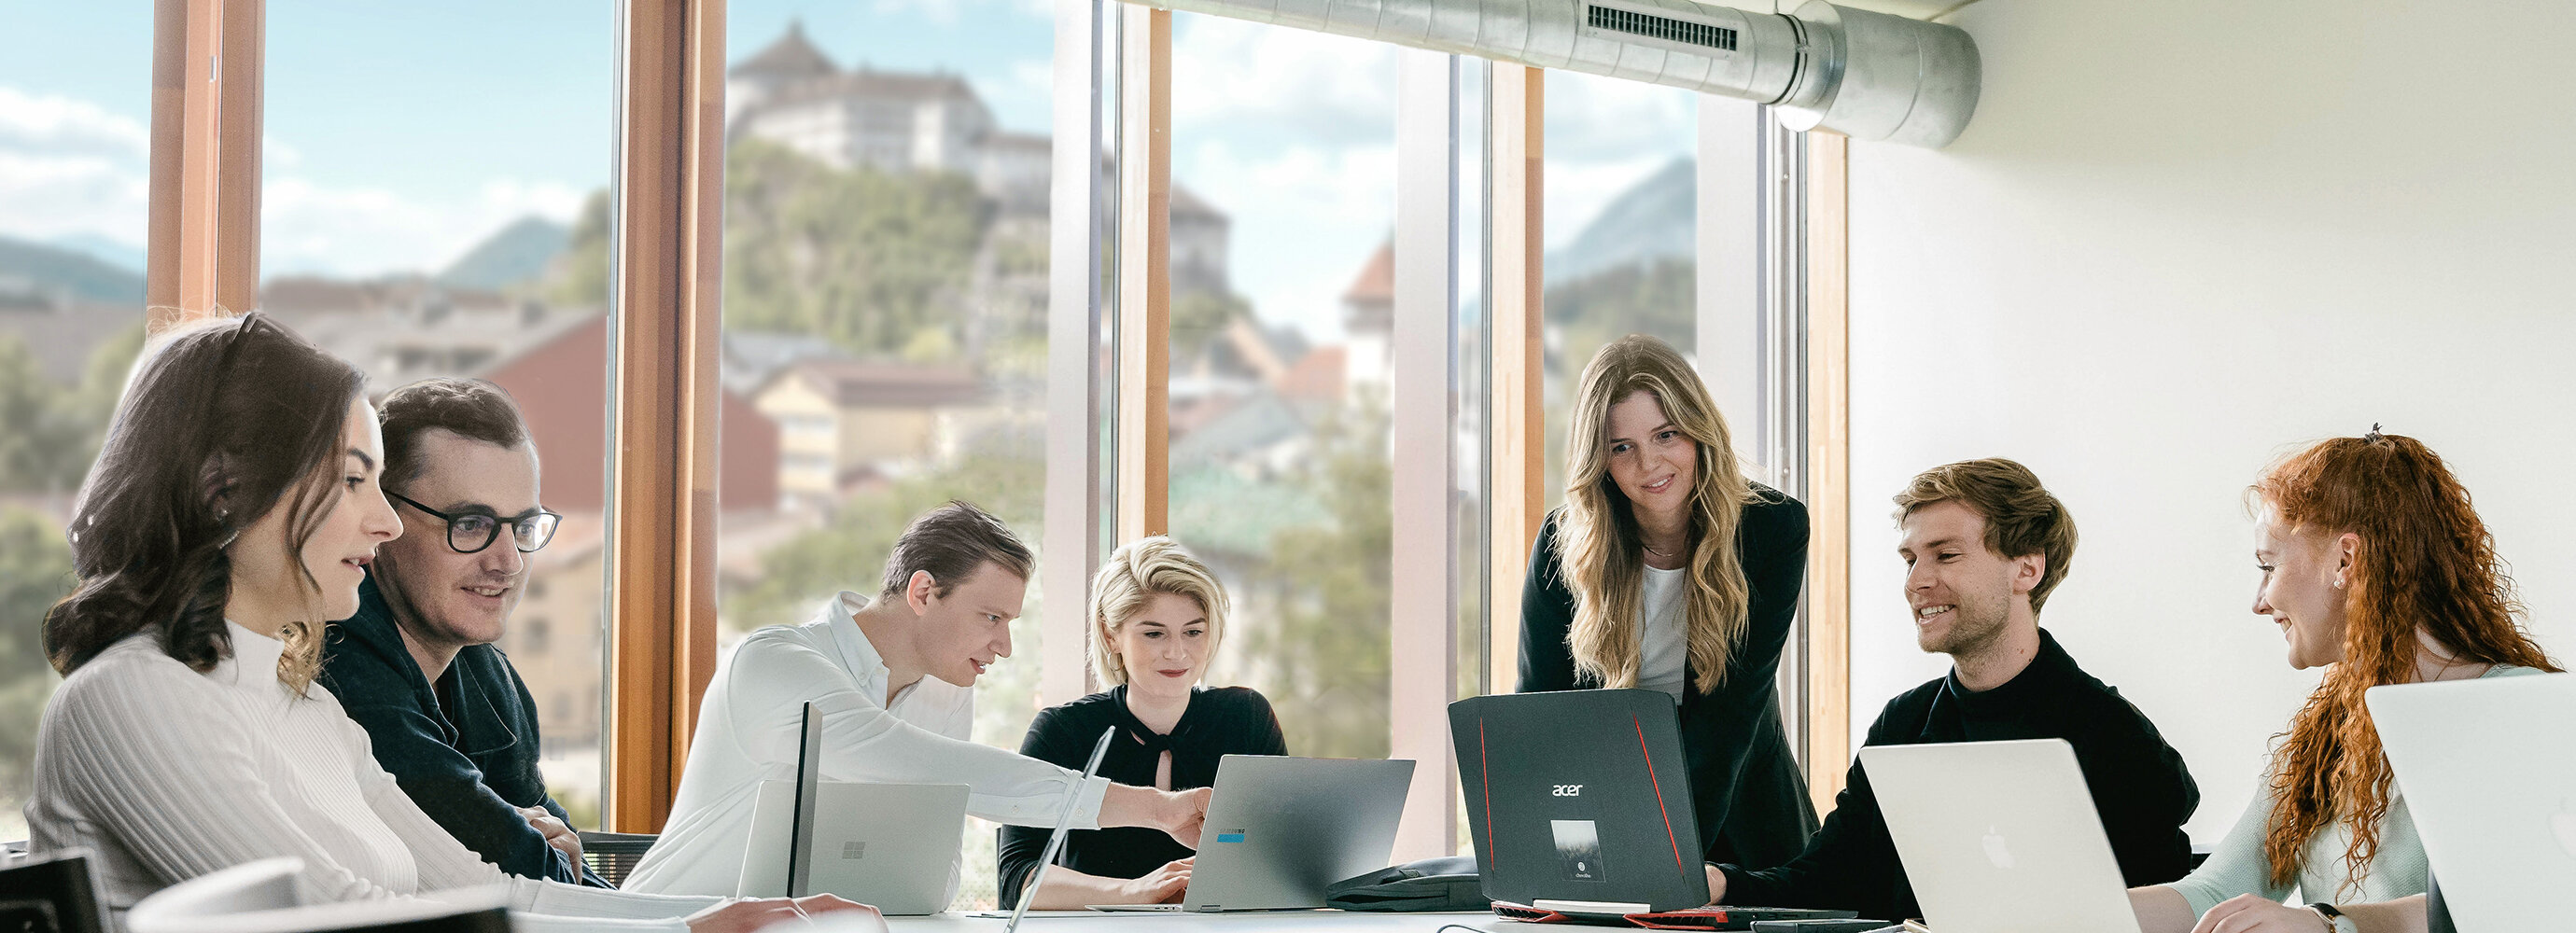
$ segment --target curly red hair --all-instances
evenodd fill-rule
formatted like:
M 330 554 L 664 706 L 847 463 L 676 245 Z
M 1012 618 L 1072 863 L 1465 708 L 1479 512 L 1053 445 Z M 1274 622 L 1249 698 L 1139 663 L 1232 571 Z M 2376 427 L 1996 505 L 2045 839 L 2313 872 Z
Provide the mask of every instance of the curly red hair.
M 2344 654 L 2293 718 L 2275 755 L 2272 816 L 2264 845 L 2272 884 L 2293 884 L 2308 840 L 2338 818 L 2348 822 L 2352 838 L 2343 856 L 2346 879 L 2357 879 L 2378 853 L 2393 777 L 2363 699 L 2368 688 L 2415 680 L 2420 630 L 2450 650 L 2461 662 L 2558 670 L 2519 622 L 2523 612 L 2512 581 L 2467 493 L 2440 458 L 2418 440 L 2374 431 L 2367 437 L 2323 440 L 2275 462 L 2250 490 L 2289 527 L 2357 535 L 2359 542 L 2348 582 Z

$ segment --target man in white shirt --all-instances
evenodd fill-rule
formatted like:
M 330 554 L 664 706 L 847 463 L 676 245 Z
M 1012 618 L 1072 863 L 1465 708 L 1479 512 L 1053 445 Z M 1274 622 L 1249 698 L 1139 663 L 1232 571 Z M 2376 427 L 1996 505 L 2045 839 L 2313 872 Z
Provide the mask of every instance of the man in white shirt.
M 759 783 L 794 780 L 804 703 L 823 718 L 821 778 L 838 782 L 964 784 L 970 788 L 968 813 L 1005 824 L 1052 826 L 1063 813 L 1064 792 L 1082 777 L 1078 772 L 969 740 L 973 711 L 972 684 L 991 662 L 1010 653 L 1009 622 L 1020 614 L 1034 556 L 999 520 L 969 504 L 953 501 L 914 520 L 895 544 L 876 600 L 844 591 L 809 624 L 763 628 L 742 641 L 716 674 L 704 697 L 683 780 L 662 837 L 623 882 L 627 891 L 733 895 L 746 852 Z M 1138 826 L 1162 829 L 1186 846 L 1196 847 L 1210 791 L 1168 792 L 1093 779 L 1074 796 L 1071 827 Z

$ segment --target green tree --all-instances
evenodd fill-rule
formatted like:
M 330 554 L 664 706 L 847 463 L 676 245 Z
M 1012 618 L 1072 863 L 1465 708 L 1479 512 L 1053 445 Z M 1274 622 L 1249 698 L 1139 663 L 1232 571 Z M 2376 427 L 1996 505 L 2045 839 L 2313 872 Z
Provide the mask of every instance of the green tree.
M 51 519 L 29 508 L 0 506 L 0 788 L 26 788 L 40 714 L 58 680 L 43 653 L 40 625 L 47 610 L 70 591 L 74 583 L 70 553 L 61 528 Z M 0 793 L 1 803 L 15 817 L 15 790 Z
M 0 489 L 23 493 L 60 494 L 75 485 L 88 463 L 82 449 L 91 429 L 65 410 L 70 393 L 47 378 L 30 349 L 15 334 L 0 334 L 0 425 L 7 429 L 0 432 Z
M 144 326 L 139 322 L 96 346 L 80 382 L 72 386 L 57 385 L 43 374 L 33 353 L 16 335 L 0 334 L 0 491 L 62 497 L 76 490 L 96 455 L 126 375 L 141 348 Z
M 764 140 L 744 140 L 733 145 L 726 164 L 725 311 L 729 326 L 823 336 L 859 356 L 897 355 L 924 361 L 956 359 L 965 344 L 961 312 L 977 252 L 982 245 L 995 211 L 968 176 L 943 172 L 893 174 L 863 166 L 841 171 Z

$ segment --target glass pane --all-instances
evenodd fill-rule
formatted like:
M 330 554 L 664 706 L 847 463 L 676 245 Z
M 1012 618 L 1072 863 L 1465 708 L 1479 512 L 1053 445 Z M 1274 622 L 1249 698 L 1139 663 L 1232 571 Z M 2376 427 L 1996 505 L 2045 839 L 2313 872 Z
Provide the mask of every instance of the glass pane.
M 611 154 L 614 10 L 605 4 L 515 4 L 484 1 L 426 5 L 272 2 L 267 10 L 262 221 L 263 309 L 366 372 L 374 395 L 429 376 L 468 376 L 497 382 L 521 405 L 541 461 L 541 503 L 565 517 L 556 538 L 529 559 L 529 578 L 499 642 L 536 700 L 547 789 L 582 828 L 597 828 L 602 768 L 604 461 L 606 420 L 606 213 Z
M 1546 424 L 1546 501 L 1551 509 L 1563 503 L 1564 444 L 1569 401 L 1582 369 L 1603 343 L 1633 333 L 1657 336 L 1695 359 L 1695 106 L 1692 92 L 1637 82 L 1561 71 L 1546 74 L 1544 186 L 1544 400 Z
M 728 127 L 722 376 L 726 490 L 720 533 L 720 638 L 728 644 L 757 627 L 805 622 L 842 589 L 873 597 L 888 550 L 911 517 L 953 497 L 996 513 L 1034 550 L 1042 544 L 1053 21 L 1048 3 L 870 3 L 737 0 L 728 7 Z M 979 679 L 974 740 L 1016 750 L 1035 711 L 1040 593 L 1032 579 L 1023 617 L 1013 625 L 1013 655 Z M 952 909 L 981 909 L 994 904 L 995 827 L 970 819 L 965 840 L 963 891 Z
M 1258 688 L 1277 709 L 1292 754 L 1382 758 L 1388 751 L 1390 517 L 1389 410 L 1396 66 L 1392 45 L 1183 13 L 1174 19 L 1170 508 L 1170 531 L 1215 569 L 1235 600 L 1236 616 L 1207 682 Z
M 41 618 L 72 586 L 70 555 L 62 528 L 72 495 L 91 463 L 126 371 L 139 348 L 143 317 L 152 25 L 151 4 L 12 4 L 0 33 L 0 839 L 26 839 L 23 811 L 40 711 L 59 681 L 40 648 Z

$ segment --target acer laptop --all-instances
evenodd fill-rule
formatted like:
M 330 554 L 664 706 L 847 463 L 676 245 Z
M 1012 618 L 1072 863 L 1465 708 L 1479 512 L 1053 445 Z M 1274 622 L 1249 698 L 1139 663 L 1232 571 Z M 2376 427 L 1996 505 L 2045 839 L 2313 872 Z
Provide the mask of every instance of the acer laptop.
M 2576 734 L 2565 725 L 2576 717 L 2576 674 L 2540 674 L 2448 682 L 2374 687 L 2365 694 L 2369 709 L 2456 928 L 2465 931 L 2536 929 L 2563 924 L 2568 891 L 2576 890 Z
M 1863 747 L 1858 756 L 1877 797 L 1898 853 L 1931 930 L 1973 933 L 2139 933 L 2122 874 L 2070 744 L 2058 739 Z
M 1093 906 L 1096 911 L 1131 913 L 1194 913 L 1323 908 L 1328 887 L 1337 881 L 1387 867 L 1416 763 L 1410 760 L 1368 760 L 1228 755 L 1221 757 L 1187 892 L 1178 904 Z
M 1449 706 L 1451 733 L 1484 895 L 1513 919 L 1565 919 L 1626 925 L 1629 915 L 1690 911 L 1678 925 L 1715 929 L 1745 929 L 1755 920 L 1851 918 L 1854 912 L 1743 907 L 1701 912 L 1709 893 L 1674 698 L 1657 690 L 1620 689 L 1479 696 L 1456 701 Z
M 825 782 L 819 779 L 821 719 L 807 703 L 796 781 L 764 781 L 756 794 L 750 834 L 737 881 L 737 897 L 774 897 L 829 893 L 876 906 L 887 915 L 926 915 L 943 911 L 954 893 L 969 789 L 966 785 L 918 785 Z

